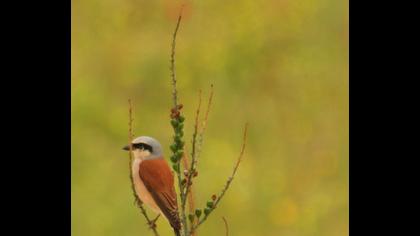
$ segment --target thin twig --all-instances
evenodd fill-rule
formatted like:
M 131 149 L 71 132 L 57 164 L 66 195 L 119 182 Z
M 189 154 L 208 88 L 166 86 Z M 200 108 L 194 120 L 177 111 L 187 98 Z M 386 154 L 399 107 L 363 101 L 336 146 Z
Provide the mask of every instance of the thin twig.
M 198 158 L 200 153 L 203 140 L 204 132 L 206 128 L 209 113 L 212 102 L 213 92 L 213 85 L 211 85 L 211 90 L 205 115 L 205 117 L 202 122 L 200 131 L 198 131 L 200 127 L 199 126 L 199 115 L 201 107 L 202 92 L 199 89 L 199 102 L 198 107 L 196 113 L 194 128 L 193 138 L 192 143 L 192 164 L 188 173 L 187 183 L 185 193 L 187 196 L 192 186 L 192 178 L 197 167 Z
M 188 171 L 187 183 L 185 193 L 187 196 L 189 192 L 192 185 L 192 178 L 196 170 L 197 166 L 198 157 L 200 153 L 203 140 L 204 132 L 205 131 L 209 113 L 212 102 L 213 92 L 213 85 L 211 85 L 211 90 L 205 115 L 205 118 L 203 119 L 201 129 L 199 133 L 198 134 L 199 124 L 199 115 L 201 107 L 201 103 L 202 93 L 200 89 L 199 92 L 199 102 L 198 107 L 196 113 L 194 128 L 193 138 L 192 143 L 192 151 L 191 155 L 192 161 L 189 172 Z
M 175 114 L 177 114 L 178 112 L 178 120 L 179 118 L 179 109 L 177 92 L 176 83 L 177 83 L 176 76 L 175 59 L 176 39 L 180 24 L 182 18 L 183 4 L 180 10 L 175 29 L 172 36 L 171 53 L 170 63 L 171 63 L 170 69 L 173 88 L 173 91 L 172 91 L 174 107 L 173 109 Z M 180 167 L 180 163 L 179 162 L 176 164 L 178 169 L 177 173 L 178 185 L 179 185 L 181 202 L 182 204 L 185 200 L 184 196 L 182 193 L 183 186 L 182 185 L 182 178 L 181 173 L 183 172 Z M 182 209 L 181 213 L 181 217 L 182 225 L 184 229 L 184 235 L 187 236 L 187 231 L 186 233 L 187 225 L 187 221 L 185 213 Z M 181 150 L 182 152 L 182 147 Z
M 222 216 L 222 218 L 224 222 L 226 235 L 227 236 L 229 235 L 229 229 L 227 221 L 224 216 L 223 218 Z
M 201 124 L 201 127 L 199 127 L 199 115 L 201 107 L 201 89 L 199 95 L 199 103 L 196 114 L 193 138 L 192 145 L 193 143 L 192 162 L 195 165 L 188 168 L 188 162 L 187 157 L 184 158 L 187 168 L 184 169 L 189 169 L 188 173 L 188 177 L 186 182 L 187 184 L 185 193 L 187 196 L 189 203 L 189 210 L 190 214 L 195 214 L 194 197 L 193 191 L 192 178 L 195 177 L 197 166 L 198 158 L 200 154 L 203 141 L 204 133 L 206 129 L 208 117 L 210 109 L 212 103 L 213 93 L 213 85 L 211 85 L 211 89 L 209 98 L 204 118 Z M 191 228 L 198 223 L 195 216 L 191 224 Z M 196 231 L 191 230 L 190 235 L 195 236 L 197 235 Z M 197 138 L 198 129 L 200 129 L 199 133 Z
M 176 38 L 180 24 L 182 17 L 183 6 L 182 6 L 179 14 L 177 22 L 176 27 L 173 34 L 171 48 L 171 60 L 170 58 L 171 66 L 170 68 L 172 81 L 173 89 L 173 96 L 174 108 L 178 110 L 177 106 L 178 102 L 176 85 L 177 81 L 176 78 L 175 59 L 175 58 Z
M 132 159 L 133 161 L 132 152 L 132 147 L 131 143 L 133 138 L 132 125 L 133 118 L 132 117 L 132 106 L 131 99 L 128 100 L 129 106 L 129 156 L 129 171 L 130 175 L 129 176 L 131 184 L 131 186 L 136 205 L 139 207 L 141 212 L 144 216 L 147 222 L 147 223 L 152 230 L 155 236 L 159 236 L 159 235 L 156 228 L 157 226 L 155 222 L 156 221 L 151 220 L 147 214 L 146 211 L 143 206 L 143 203 L 139 198 L 136 193 L 134 183 L 132 172 Z
M 234 167 L 233 171 L 231 175 L 228 179 L 225 186 L 224 187 L 216 200 L 214 201 L 212 209 L 213 210 L 216 208 L 228 189 L 233 180 L 243 156 L 244 151 L 245 149 L 248 125 L 246 122 L 245 126 L 243 138 L 243 141 L 240 154 Z M 212 210 L 211 212 L 203 217 L 195 226 L 191 228 L 191 231 L 195 231 L 202 223 L 206 221 L 208 217 L 211 214 Z
M 201 89 L 199 92 L 199 101 L 195 120 L 194 131 L 192 141 L 191 163 L 187 173 L 185 184 L 181 189 L 180 187 L 181 197 L 181 211 L 184 216 L 186 215 L 185 212 L 185 207 L 187 200 L 188 193 L 192 184 L 191 180 L 192 180 L 193 173 L 195 172 L 196 156 L 195 149 L 196 151 L 196 140 L 198 129 L 198 124 L 199 116 L 201 105 Z M 187 236 L 189 235 L 187 221 L 185 221 L 185 228 L 184 235 Z
M 193 186 L 190 186 L 190 189 L 188 195 L 187 194 L 188 199 L 189 209 L 189 213 L 194 213 L 195 207 L 195 205 L 193 193 Z M 185 148 L 186 153 L 185 151 L 182 161 L 183 159 L 183 166 L 185 170 L 188 170 L 189 168 L 188 158 L 187 149 Z
M 192 141 L 191 161 L 191 164 L 188 173 L 185 189 L 183 192 L 184 196 L 188 195 L 188 192 L 192 183 L 191 181 L 194 173 L 197 160 L 196 149 L 197 140 L 199 117 L 201 106 L 201 90 L 199 90 L 199 99 L 198 106 L 196 112 L 195 122 L 194 127 L 194 131 Z M 184 210 L 185 209 L 185 205 L 186 201 L 182 202 L 182 209 Z M 185 196 L 184 199 L 185 201 Z
M 206 111 L 205 116 L 202 122 L 201 127 L 201 131 L 199 132 L 197 144 L 197 155 L 196 153 L 197 159 L 199 158 L 202 148 L 202 146 L 204 138 L 204 133 L 206 129 L 207 125 L 208 117 L 212 102 L 213 96 L 213 85 L 212 83 L 211 88 L 209 98 Z M 196 164 L 195 169 L 197 165 L 198 164 Z
M 213 95 L 213 84 L 211 84 L 211 88 L 208 102 L 206 111 L 204 121 L 203 119 L 202 125 L 202 129 L 201 134 L 204 133 L 205 129 L 206 129 L 208 117 L 210 109 L 212 103 Z
M 188 195 L 187 193 L 187 198 L 189 206 L 189 212 L 190 214 L 194 214 L 195 209 L 194 192 L 194 187 L 190 185 L 190 189 Z M 187 170 L 189 169 L 188 156 L 187 156 L 188 151 L 185 147 L 185 151 L 182 161 L 183 159 L 183 166 L 185 170 Z M 197 222 L 197 218 L 194 217 L 194 219 L 192 223 L 190 224 L 196 224 Z M 190 235 L 195 236 L 197 236 L 198 235 L 194 232 Z

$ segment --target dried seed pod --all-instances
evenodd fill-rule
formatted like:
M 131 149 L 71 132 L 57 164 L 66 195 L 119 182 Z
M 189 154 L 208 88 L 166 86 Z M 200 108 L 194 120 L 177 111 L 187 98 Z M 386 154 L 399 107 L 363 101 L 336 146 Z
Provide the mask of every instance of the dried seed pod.
M 171 119 L 173 119 L 177 118 L 177 114 L 176 111 L 172 111 L 170 115 Z

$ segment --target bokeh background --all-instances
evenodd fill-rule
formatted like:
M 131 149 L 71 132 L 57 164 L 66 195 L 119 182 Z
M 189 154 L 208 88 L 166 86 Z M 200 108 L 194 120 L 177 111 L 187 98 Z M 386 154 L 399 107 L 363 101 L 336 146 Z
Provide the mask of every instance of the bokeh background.
M 185 106 L 187 146 L 190 142 L 198 92 L 202 88 L 205 101 L 209 92 L 210 84 L 214 84 L 214 99 L 199 166 L 199 175 L 195 187 L 197 205 L 203 207 L 211 195 L 220 191 L 231 171 L 240 149 L 244 122 L 249 121 L 249 136 L 245 155 L 236 178 L 220 206 L 199 231 L 199 235 L 224 235 L 223 215 L 229 221 L 230 235 L 348 236 L 349 105 L 348 96 L 348 0 L 273 0 L 269 1 L 239 0 L 233 1 L 211 0 L 178 1 L 172 0 L 72 0 L 72 178 L 71 194 L 72 202 L 72 236 L 151 235 L 142 216 L 134 205 L 128 177 L 128 155 L 120 149 L 127 143 L 128 97 L 134 102 L 134 135 L 150 135 L 159 139 L 168 158 L 172 131 L 169 121 L 169 111 L 172 104 L 169 68 L 170 41 L 180 5 L 186 4 L 177 43 L 177 70 L 180 100 Z M 161 218 L 157 224 L 162 235 L 173 235 L 171 230 Z

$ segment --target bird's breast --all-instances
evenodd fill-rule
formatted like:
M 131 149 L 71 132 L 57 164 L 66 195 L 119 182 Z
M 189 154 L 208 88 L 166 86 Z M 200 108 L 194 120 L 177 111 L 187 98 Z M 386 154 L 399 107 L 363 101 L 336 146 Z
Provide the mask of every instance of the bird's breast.
M 139 173 L 140 165 L 142 161 L 140 158 L 135 158 L 133 161 L 132 168 L 132 172 L 135 190 L 137 195 L 143 203 L 144 203 L 149 207 L 156 213 L 161 213 L 159 208 L 150 193 L 147 189 L 140 177 Z

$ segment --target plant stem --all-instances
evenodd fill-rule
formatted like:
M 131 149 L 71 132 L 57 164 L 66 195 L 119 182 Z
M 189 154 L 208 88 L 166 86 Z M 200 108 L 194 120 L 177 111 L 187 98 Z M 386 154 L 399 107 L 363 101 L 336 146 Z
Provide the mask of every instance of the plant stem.
M 132 147 L 131 143 L 133 138 L 132 125 L 133 118 L 132 117 L 132 106 L 131 99 L 128 100 L 129 106 L 129 143 L 129 149 L 130 147 L 129 154 L 129 171 L 130 175 L 129 176 L 131 184 L 131 186 L 136 205 L 139 207 L 141 212 L 145 218 L 147 222 L 147 223 L 152 230 L 155 236 L 159 236 L 158 232 L 157 231 L 155 222 L 152 221 L 147 214 L 147 213 L 143 206 L 143 203 L 139 198 L 136 193 L 133 179 L 132 166 L 132 159 L 133 161 L 132 152 Z
M 195 231 L 198 227 L 206 221 L 208 217 L 215 208 L 216 208 L 230 186 L 238 169 L 239 165 L 241 162 L 245 148 L 246 144 L 246 140 L 247 134 L 248 124 L 245 124 L 244 135 L 243 137 L 243 141 L 241 149 L 240 154 L 234 167 L 231 175 L 228 179 L 224 187 L 218 197 L 214 202 L 211 212 L 203 217 L 197 224 L 191 227 L 190 233 Z
M 179 28 L 182 17 L 182 13 L 183 7 L 182 5 L 177 21 L 175 29 L 172 36 L 171 53 L 171 60 L 170 58 L 171 65 L 170 67 L 172 83 L 173 87 L 172 96 L 173 96 L 174 112 L 177 113 L 179 112 L 178 99 L 176 84 L 177 83 L 176 76 L 175 62 L 176 42 L 176 38 Z M 180 190 L 180 194 L 181 206 L 184 201 L 185 203 L 185 198 L 182 192 L 183 192 L 182 179 L 181 173 L 183 173 L 183 171 L 180 164 L 180 160 L 174 165 L 178 165 L 177 166 L 178 171 L 176 171 L 179 189 Z M 181 213 L 181 220 L 183 231 L 185 236 L 187 236 L 187 228 L 188 230 L 186 215 L 184 210 L 182 208 Z M 175 118 L 179 120 L 179 117 Z M 181 147 L 181 152 L 183 148 Z M 176 130 L 175 133 L 177 132 Z

